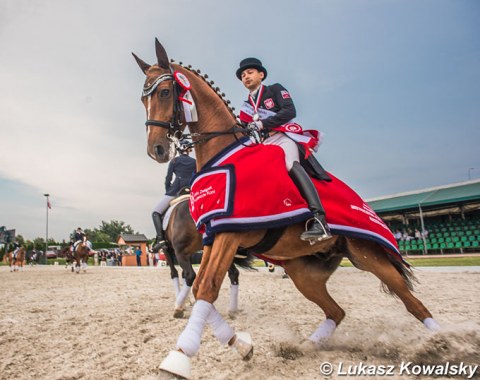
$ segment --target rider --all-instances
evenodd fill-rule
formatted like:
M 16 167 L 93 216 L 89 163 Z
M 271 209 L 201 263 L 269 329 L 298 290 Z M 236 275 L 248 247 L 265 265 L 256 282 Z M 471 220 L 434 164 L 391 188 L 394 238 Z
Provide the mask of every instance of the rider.
M 170 202 L 177 194 L 181 189 L 189 185 L 196 168 L 196 160 L 188 155 L 192 150 L 191 144 L 185 140 L 181 140 L 177 148 L 179 155 L 170 161 L 165 182 L 166 193 L 160 200 L 153 210 L 152 217 L 156 233 L 156 238 L 151 249 L 154 252 L 164 248 L 166 243 L 164 233 L 162 226 L 164 213 L 168 208 Z M 175 178 L 172 182 L 172 178 L 175 173 Z
M 16 258 L 16 256 L 21 246 L 19 242 L 16 240 L 12 242 L 14 250 L 13 253 L 13 257 Z
M 79 244 L 81 244 L 85 239 L 86 241 L 86 235 L 84 231 L 83 231 L 81 227 L 78 227 L 75 232 L 74 235 L 73 242 L 74 240 L 73 248 L 73 252 L 75 252 Z M 91 243 L 87 241 L 86 244 L 89 250 L 91 249 L 90 244 Z
M 262 144 L 279 145 L 285 153 L 286 166 L 290 176 L 308 205 L 313 214 L 313 221 L 305 232 L 300 236 L 301 240 L 309 241 L 314 240 L 320 241 L 331 238 L 330 230 L 325 219 L 325 212 L 315 187 L 308 174 L 300 164 L 298 147 L 295 142 L 282 132 L 271 130 L 289 122 L 296 116 L 296 110 L 289 92 L 279 83 L 268 86 L 261 84 L 267 76 L 267 71 L 263 66 L 261 61 L 255 58 L 247 58 L 241 61 L 236 73 L 237 78 L 241 80 L 244 85 L 249 91 L 248 101 L 244 102 L 251 111 L 253 122 L 267 137 Z

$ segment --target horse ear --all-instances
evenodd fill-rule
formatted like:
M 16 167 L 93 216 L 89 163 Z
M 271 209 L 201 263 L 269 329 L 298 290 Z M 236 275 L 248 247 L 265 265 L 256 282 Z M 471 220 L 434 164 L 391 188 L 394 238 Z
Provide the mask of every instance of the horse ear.
M 139 58 L 132 52 L 132 54 L 136 61 L 139 66 L 144 73 L 146 74 L 146 72 L 151 66 L 149 65 Z
M 169 70 L 170 68 L 169 60 L 166 52 L 164 48 L 158 40 L 156 37 L 155 42 L 156 54 L 159 67 Z

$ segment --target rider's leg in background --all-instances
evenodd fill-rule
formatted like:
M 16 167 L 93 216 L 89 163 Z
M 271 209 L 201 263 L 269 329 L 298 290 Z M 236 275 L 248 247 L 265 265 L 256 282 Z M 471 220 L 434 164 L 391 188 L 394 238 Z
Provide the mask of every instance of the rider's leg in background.
M 163 228 L 162 226 L 163 222 L 163 214 L 167 209 L 171 200 L 175 197 L 167 195 L 164 195 L 157 204 L 154 209 L 152 214 L 152 218 L 153 222 L 156 232 L 156 238 L 154 242 L 152 247 L 152 251 L 155 252 L 164 247 L 165 243 L 165 238 Z

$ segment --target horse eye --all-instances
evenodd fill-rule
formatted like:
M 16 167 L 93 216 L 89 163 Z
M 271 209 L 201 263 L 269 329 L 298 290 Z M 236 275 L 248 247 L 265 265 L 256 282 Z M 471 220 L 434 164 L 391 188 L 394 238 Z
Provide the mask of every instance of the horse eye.
M 163 89 L 162 91 L 161 89 L 160 96 L 161 97 L 165 97 L 169 96 L 170 90 L 168 89 Z

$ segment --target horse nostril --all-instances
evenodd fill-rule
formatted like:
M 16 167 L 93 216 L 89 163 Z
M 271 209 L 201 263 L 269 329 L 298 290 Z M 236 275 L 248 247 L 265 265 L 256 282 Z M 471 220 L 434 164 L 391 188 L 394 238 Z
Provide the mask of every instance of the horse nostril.
M 157 145 L 155 148 L 155 154 L 156 152 L 157 156 L 161 156 L 160 157 L 164 155 L 165 151 L 163 147 L 161 145 Z

